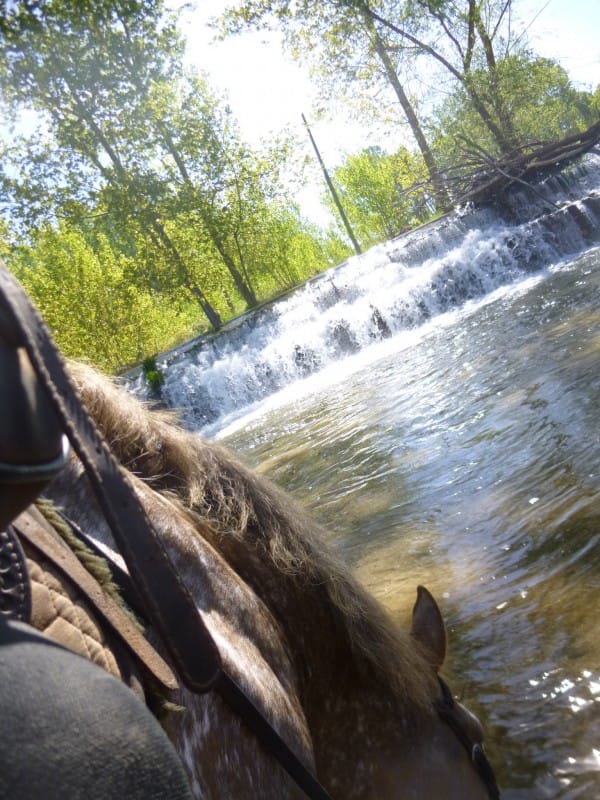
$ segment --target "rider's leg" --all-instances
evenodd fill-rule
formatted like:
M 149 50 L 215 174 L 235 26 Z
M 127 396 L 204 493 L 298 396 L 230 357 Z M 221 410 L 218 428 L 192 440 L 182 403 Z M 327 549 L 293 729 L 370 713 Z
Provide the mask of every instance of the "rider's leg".
M 190 800 L 191 796 L 182 766 L 174 750 L 154 717 L 126 686 L 95 665 L 56 644 L 27 625 L 0 619 L 0 798 L 10 800 L 130 800 Z

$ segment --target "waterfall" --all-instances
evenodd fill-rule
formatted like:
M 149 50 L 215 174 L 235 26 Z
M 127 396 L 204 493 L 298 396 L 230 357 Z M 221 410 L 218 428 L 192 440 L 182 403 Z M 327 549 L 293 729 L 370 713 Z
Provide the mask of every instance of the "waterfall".
M 397 336 L 473 299 L 482 298 L 499 287 L 513 283 L 600 242 L 600 154 L 591 153 L 558 175 L 543 179 L 533 187 L 517 186 L 497 206 L 474 210 L 464 209 L 376 247 L 314 278 L 290 294 L 228 324 L 219 334 L 203 336 L 156 358 L 165 379 L 160 395 L 167 406 L 180 409 L 185 422 L 196 431 L 244 408 L 383 339 Z M 134 390 L 143 395 L 148 391 L 140 372 L 129 379 Z

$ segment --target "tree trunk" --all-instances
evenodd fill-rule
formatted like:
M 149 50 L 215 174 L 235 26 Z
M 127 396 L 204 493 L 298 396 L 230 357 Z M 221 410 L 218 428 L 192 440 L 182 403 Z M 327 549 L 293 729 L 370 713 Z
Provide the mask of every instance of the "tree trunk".
M 506 141 L 504 153 L 518 146 L 518 138 L 514 128 L 512 120 L 506 109 L 501 94 L 501 90 L 498 82 L 497 65 L 492 43 L 481 17 L 479 5 L 472 0 L 469 10 L 469 16 L 472 17 L 474 27 L 480 39 L 484 50 L 489 76 L 490 85 L 492 90 L 492 105 L 499 121 Z
M 102 165 L 100 159 L 88 156 L 107 182 L 117 187 L 125 188 L 130 196 L 136 196 L 136 191 L 130 176 L 120 160 L 116 151 L 104 135 L 93 116 L 89 112 L 73 86 L 67 80 L 66 82 L 74 102 L 78 117 L 92 132 L 96 140 L 114 167 L 117 179 L 110 175 Z M 197 300 L 212 327 L 217 331 L 222 325 L 222 321 L 218 313 L 212 306 L 201 289 L 190 281 L 189 272 L 180 253 L 158 220 L 152 219 L 151 227 L 164 247 L 170 252 L 176 263 L 181 281 L 190 291 Z M 140 219 L 141 225 L 146 224 Z
M 257 305 L 257 299 L 250 282 L 246 283 L 242 275 L 236 266 L 233 260 L 227 253 L 212 221 L 200 209 L 200 216 L 209 234 L 213 244 L 218 252 L 225 266 L 232 276 L 235 285 L 249 308 Z M 188 189 L 196 196 L 197 190 L 191 179 L 184 161 L 169 132 L 161 122 L 157 120 L 157 127 L 163 138 L 166 148 L 173 158 L 184 182 Z
M 436 206 L 447 207 L 451 201 L 442 176 L 439 171 L 435 158 L 423 131 L 414 109 L 403 88 L 384 42 L 378 34 L 370 14 L 365 12 L 364 19 L 371 36 L 371 41 L 386 73 L 388 80 L 396 95 L 422 155 L 431 180 L 435 189 L 435 200 Z
M 219 314 L 212 306 L 200 288 L 194 283 L 190 281 L 187 269 L 179 252 L 174 243 L 169 236 L 162 225 L 158 220 L 152 220 L 152 227 L 162 243 L 171 253 L 178 267 L 182 281 L 198 302 L 212 327 L 216 330 L 220 329 L 222 325 L 222 321 Z
M 411 34 L 383 18 L 366 6 L 362 9 L 372 20 L 376 20 L 426 53 L 443 65 L 464 87 L 475 109 L 490 132 L 502 152 L 509 152 L 514 146 L 514 133 L 510 119 L 506 126 L 507 134 L 503 129 L 493 118 L 489 110 L 473 85 L 470 72 L 475 24 L 473 17 L 469 21 L 469 38 L 467 50 L 462 59 L 464 72 L 460 72 L 440 53 Z M 495 96 L 500 97 L 497 91 Z M 433 14 L 439 19 L 439 15 Z
M 214 229 L 213 223 L 203 219 L 215 247 L 219 253 L 223 262 L 233 278 L 236 287 L 249 308 L 256 306 L 258 301 L 253 288 L 249 281 L 246 283 L 241 273 L 238 269 L 233 260 L 226 251 L 220 238 Z

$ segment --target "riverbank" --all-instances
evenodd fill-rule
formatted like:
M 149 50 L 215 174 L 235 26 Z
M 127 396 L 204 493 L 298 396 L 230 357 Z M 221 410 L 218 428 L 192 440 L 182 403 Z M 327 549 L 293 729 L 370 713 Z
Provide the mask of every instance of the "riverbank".
M 469 188 L 459 194 L 452 209 L 434 219 L 400 234 L 391 241 L 399 244 L 435 228 L 442 227 L 452 218 L 462 216 L 470 211 L 490 207 L 501 213 L 511 213 L 515 205 L 515 196 L 524 194 L 535 201 L 542 199 L 549 214 L 562 210 L 554 202 L 545 188 L 540 192 L 540 186 L 564 173 L 568 175 L 570 169 L 600 142 L 600 121 L 587 130 L 558 141 L 514 153 L 502 161 L 495 162 L 490 160 L 469 177 Z M 148 360 L 152 370 L 160 378 L 170 364 L 205 347 L 210 347 L 215 340 L 223 336 L 227 337 L 240 326 L 244 326 L 254 320 L 258 321 L 276 305 L 313 284 L 330 280 L 356 257 L 352 256 L 342 262 L 226 321 L 219 330 L 205 332 Z M 138 381 L 148 368 L 141 364 L 123 373 L 125 381 Z M 532 208 L 538 213 L 544 213 L 537 202 L 532 202 Z M 574 206 L 570 212 L 577 218 L 578 211 Z M 580 224 L 585 225 L 585 217 L 580 215 Z M 520 206 L 526 206 L 521 197 Z
M 600 240 L 600 153 L 590 153 L 556 175 L 549 175 L 532 187 L 518 184 L 510 189 L 503 204 L 464 208 L 374 248 L 316 276 L 297 288 L 229 322 L 221 332 L 202 335 L 157 357 L 156 368 L 162 375 L 159 400 L 168 407 L 180 409 L 191 427 L 202 428 L 228 416 L 381 341 L 415 329 L 435 317 L 540 270 L 548 263 L 579 253 Z M 144 398 L 155 399 L 139 370 L 126 376 L 126 381 Z

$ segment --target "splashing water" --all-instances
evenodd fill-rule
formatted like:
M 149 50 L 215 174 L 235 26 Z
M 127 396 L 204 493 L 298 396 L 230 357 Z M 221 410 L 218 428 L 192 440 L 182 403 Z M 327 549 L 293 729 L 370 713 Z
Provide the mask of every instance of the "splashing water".
M 288 296 L 232 323 L 220 335 L 204 337 L 157 359 L 166 376 L 161 398 L 169 406 L 181 409 L 188 424 L 195 429 L 216 424 L 300 380 L 338 365 L 340 361 L 390 338 L 402 336 L 471 301 L 541 271 L 567 254 L 577 253 L 600 238 L 600 156 L 592 155 L 566 177 L 550 179 L 528 194 L 524 189 L 513 194 L 510 206 L 498 211 L 485 210 L 449 216 L 354 258 L 338 268 L 322 274 Z M 552 206 L 544 196 L 553 196 Z

